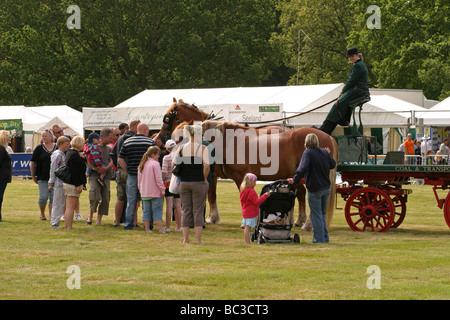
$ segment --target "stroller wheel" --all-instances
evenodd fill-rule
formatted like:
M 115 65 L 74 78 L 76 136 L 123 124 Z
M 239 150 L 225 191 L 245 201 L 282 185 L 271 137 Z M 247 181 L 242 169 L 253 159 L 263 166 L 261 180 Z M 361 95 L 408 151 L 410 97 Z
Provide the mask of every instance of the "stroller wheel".
M 253 231 L 250 235 L 250 241 L 253 242 L 255 241 L 255 234 Z
M 264 237 L 261 233 L 258 235 L 257 242 L 258 244 L 262 244 L 266 242 L 265 241 Z
M 297 233 L 295 234 L 293 239 L 294 243 L 300 243 L 300 237 Z

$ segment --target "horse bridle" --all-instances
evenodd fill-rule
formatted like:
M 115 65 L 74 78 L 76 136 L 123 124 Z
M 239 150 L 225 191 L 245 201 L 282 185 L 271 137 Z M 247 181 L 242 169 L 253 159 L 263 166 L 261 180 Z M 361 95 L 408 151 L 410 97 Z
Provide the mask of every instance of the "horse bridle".
M 176 111 L 172 111 L 168 114 L 165 114 L 163 118 L 163 122 L 162 129 L 169 133 L 171 133 L 171 128 L 174 121 L 178 121 L 177 122 L 179 125 L 181 123 L 179 119 L 178 118 L 177 113 Z
M 172 133 L 171 127 L 172 127 L 174 121 L 176 121 L 179 126 L 181 122 L 178 117 L 178 113 L 177 108 L 183 106 L 185 109 L 189 104 L 183 103 L 185 104 L 181 104 L 177 103 L 175 106 L 174 110 L 172 110 L 169 114 L 165 114 L 163 118 L 163 122 L 162 129 L 166 131 L 168 134 Z M 204 120 L 211 120 L 215 118 L 215 114 L 211 114 Z M 193 104 L 189 105 L 191 106 L 198 109 L 198 107 Z

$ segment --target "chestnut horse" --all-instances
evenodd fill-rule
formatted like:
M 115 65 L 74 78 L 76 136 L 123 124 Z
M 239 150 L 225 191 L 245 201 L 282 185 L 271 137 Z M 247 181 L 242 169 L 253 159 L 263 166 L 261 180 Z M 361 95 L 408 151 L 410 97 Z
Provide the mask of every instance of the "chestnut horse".
M 245 174 L 251 172 L 257 175 L 260 180 L 272 181 L 292 177 L 295 173 L 304 150 L 304 140 L 308 133 L 315 133 L 319 138 L 320 147 L 330 147 L 332 157 L 337 161 L 338 157 L 338 148 L 335 140 L 327 134 L 319 130 L 306 127 L 285 132 L 281 132 L 281 127 L 274 126 L 257 129 L 235 125 L 228 122 L 212 121 L 204 121 L 214 117 L 205 113 L 194 106 L 186 104 L 181 100 L 177 103 L 174 98 L 174 103 L 168 110 L 164 117 L 163 126 L 160 132 L 161 137 L 164 141 L 174 132 L 176 127 L 182 123 L 194 120 L 203 121 L 203 130 L 214 129 L 221 133 L 223 141 L 213 141 L 215 148 L 221 148 L 223 151 L 216 155 L 217 162 L 214 169 L 213 184 L 209 189 L 208 198 L 210 205 L 210 215 L 206 222 L 211 223 L 218 223 L 220 218 L 217 206 L 216 190 L 217 178 L 230 178 L 239 186 Z M 277 140 L 279 155 L 277 154 L 278 170 L 269 174 L 263 174 L 264 168 L 268 171 L 268 165 L 264 166 L 260 162 L 248 161 L 251 149 L 249 145 L 254 146 L 266 141 L 266 150 L 271 150 L 272 146 L 268 141 Z M 241 155 L 245 150 L 246 160 L 238 162 L 236 158 L 237 154 L 234 150 L 225 149 L 231 144 L 225 143 L 226 131 L 238 131 L 247 136 L 245 145 L 238 146 Z M 302 226 L 306 220 L 305 200 L 306 190 L 303 184 L 299 184 L 297 196 L 299 203 L 299 214 L 295 225 Z M 330 178 L 332 188 L 327 211 L 327 220 L 330 224 L 334 208 L 336 168 L 330 172 Z M 309 218 L 304 227 L 305 230 L 311 230 L 311 225 Z M 227 161 L 226 156 L 231 154 L 235 155 L 234 159 Z M 233 139 L 237 138 L 242 144 L 242 140 L 235 136 Z

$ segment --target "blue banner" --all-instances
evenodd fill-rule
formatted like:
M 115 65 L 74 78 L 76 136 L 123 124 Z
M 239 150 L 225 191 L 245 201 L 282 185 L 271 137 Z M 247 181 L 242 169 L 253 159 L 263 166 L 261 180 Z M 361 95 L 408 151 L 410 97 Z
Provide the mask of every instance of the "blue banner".
M 30 165 L 32 154 L 33 153 L 13 153 L 11 154 L 10 154 L 12 161 L 12 175 L 15 176 L 31 176 Z

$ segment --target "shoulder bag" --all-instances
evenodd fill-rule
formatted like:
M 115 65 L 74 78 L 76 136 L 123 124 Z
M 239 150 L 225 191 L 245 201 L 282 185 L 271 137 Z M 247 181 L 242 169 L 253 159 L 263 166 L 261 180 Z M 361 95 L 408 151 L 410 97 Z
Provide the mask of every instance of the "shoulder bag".
M 57 178 L 58 178 L 65 183 L 70 183 L 71 175 L 69 167 L 65 164 L 64 164 L 55 170 L 55 174 Z
M 175 159 L 176 159 L 176 161 L 172 169 L 172 174 L 176 176 L 176 177 L 180 177 L 182 172 L 182 164 L 183 164 L 180 158 L 181 157 L 181 153 L 182 147 L 181 147 L 178 153 L 178 154 Z

